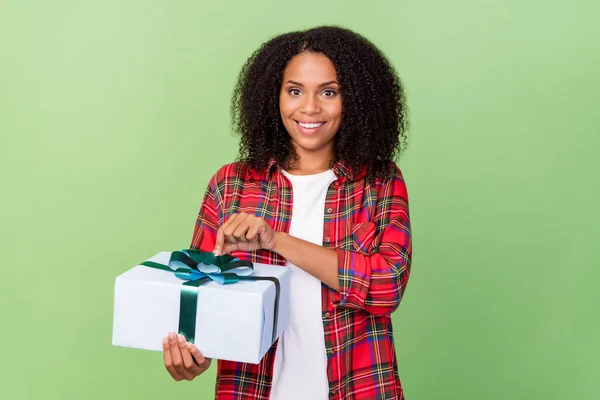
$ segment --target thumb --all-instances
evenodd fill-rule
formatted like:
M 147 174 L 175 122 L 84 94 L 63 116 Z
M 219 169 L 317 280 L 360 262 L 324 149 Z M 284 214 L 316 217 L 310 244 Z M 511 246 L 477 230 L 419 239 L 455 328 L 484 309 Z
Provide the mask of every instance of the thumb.
M 226 242 L 221 248 L 221 250 L 219 254 L 217 255 L 223 255 L 228 254 L 233 251 L 238 250 L 238 246 L 237 243 Z
M 224 235 L 221 228 L 217 232 L 215 243 L 215 247 L 214 248 L 213 253 L 218 256 L 218 255 L 222 254 L 224 245 Z

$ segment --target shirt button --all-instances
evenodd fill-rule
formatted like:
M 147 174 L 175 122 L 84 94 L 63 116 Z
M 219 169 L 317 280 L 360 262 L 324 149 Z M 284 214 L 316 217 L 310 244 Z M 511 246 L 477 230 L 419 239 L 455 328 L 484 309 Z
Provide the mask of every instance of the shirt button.
M 329 237 L 325 237 L 324 240 L 325 243 L 329 243 L 330 242 L 330 238 Z
M 326 318 L 330 318 L 331 315 L 328 311 L 325 315 Z
M 327 208 L 327 213 L 331 214 L 333 210 L 332 208 Z

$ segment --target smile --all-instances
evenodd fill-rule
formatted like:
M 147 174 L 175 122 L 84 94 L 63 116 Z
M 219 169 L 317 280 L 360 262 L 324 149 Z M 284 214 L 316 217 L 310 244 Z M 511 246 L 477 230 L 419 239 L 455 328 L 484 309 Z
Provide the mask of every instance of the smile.
M 300 126 L 301 127 L 307 129 L 316 129 L 323 125 L 324 123 L 325 122 L 313 123 L 308 123 L 297 121 L 296 121 Z

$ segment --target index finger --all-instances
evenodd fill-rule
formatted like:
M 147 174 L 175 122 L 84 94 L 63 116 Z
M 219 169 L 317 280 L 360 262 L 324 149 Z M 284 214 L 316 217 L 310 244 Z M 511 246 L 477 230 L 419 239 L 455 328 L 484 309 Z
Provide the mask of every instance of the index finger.
M 219 256 L 222 249 L 223 248 L 224 240 L 223 226 L 217 230 L 215 245 L 213 252 L 216 256 Z
M 215 246 L 213 252 L 217 256 L 221 255 L 222 250 L 224 246 L 224 240 L 225 242 L 224 233 L 224 229 L 230 225 L 236 219 L 237 215 L 238 214 L 232 214 L 218 230 L 217 229 Z

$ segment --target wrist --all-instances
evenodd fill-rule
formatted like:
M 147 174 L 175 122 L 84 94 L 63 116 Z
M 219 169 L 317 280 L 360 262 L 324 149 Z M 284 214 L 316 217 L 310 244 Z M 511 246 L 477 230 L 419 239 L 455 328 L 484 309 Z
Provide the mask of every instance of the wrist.
M 275 232 L 274 237 L 273 244 L 270 250 L 273 252 L 278 253 L 281 251 L 282 243 L 285 239 L 286 233 L 282 232 Z

